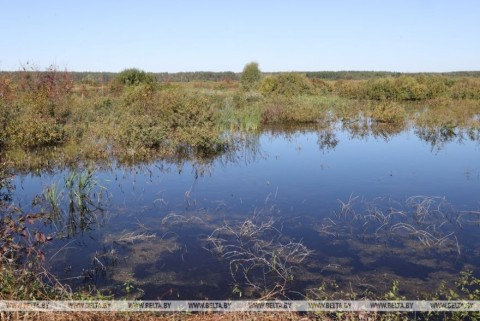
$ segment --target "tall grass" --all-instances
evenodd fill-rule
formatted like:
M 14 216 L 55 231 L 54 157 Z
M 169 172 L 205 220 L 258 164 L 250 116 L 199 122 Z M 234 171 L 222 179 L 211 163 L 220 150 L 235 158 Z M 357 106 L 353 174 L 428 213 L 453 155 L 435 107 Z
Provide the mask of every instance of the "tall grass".
M 61 206 L 60 204 L 62 196 L 61 193 L 58 188 L 56 183 L 52 183 L 43 193 L 43 197 L 46 202 L 50 206 L 51 210 L 50 212 L 53 219 L 57 219 L 60 217 L 61 213 Z

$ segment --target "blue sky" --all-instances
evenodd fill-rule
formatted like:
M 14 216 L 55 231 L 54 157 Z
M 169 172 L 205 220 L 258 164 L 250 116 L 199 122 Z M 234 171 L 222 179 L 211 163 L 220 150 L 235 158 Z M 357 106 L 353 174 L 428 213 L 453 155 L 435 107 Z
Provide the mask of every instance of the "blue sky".
M 119 71 L 128 67 L 135 67 L 154 72 L 202 71 L 241 71 L 246 62 L 257 61 L 263 71 L 352 70 L 382 70 L 407 72 L 430 71 L 480 70 L 480 0 L 455 0 L 447 1 L 419 0 L 387 1 L 316 1 L 298 0 L 294 1 L 208 0 L 199 1 L 86 0 L 78 1 L 60 0 L 31 1 L 19 0 L 0 0 L 0 70 L 17 70 L 28 61 L 43 69 L 51 64 L 74 71 Z

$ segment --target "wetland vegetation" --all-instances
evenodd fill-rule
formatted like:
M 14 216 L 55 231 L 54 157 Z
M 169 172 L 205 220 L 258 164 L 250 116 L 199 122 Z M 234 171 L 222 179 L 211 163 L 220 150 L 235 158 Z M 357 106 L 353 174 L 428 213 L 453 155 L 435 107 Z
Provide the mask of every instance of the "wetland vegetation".
M 131 68 L 117 74 L 71 73 L 52 66 L 43 72 L 27 66 L 22 71 L 0 74 L 0 240 L 0 299 L 37 299 L 105 297 L 144 299 L 306 298 L 317 299 L 479 299 L 478 261 L 478 240 L 480 175 L 478 164 L 480 133 L 480 82 L 479 73 L 415 74 L 352 72 L 262 73 L 257 63 L 249 63 L 242 73 L 211 73 L 154 74 Z M 408 318 L 407 313 L 389 317 Z M 448 315 L 461 320 L 462 315 Z

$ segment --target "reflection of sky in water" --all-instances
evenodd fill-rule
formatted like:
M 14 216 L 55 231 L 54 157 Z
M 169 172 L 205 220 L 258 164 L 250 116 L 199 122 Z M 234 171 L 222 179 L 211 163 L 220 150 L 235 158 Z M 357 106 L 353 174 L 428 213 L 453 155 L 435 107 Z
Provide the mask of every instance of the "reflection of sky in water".
M 104 172 L 97 172 L 97 177 L 113 196 L 116 202 L 122 202 L 128 206 L 136 202 L 148 207 L 156 199 L 162 198 L 173 207 L 183 202 L 185 192 L 190 190 L 190 197 L 200 203 L 206 202 L 237 200 L 248 201 L 253 205 L 264 200 L 269 193 L 276 193 L 279 200 L 295 208 L 308 206 L 312 209 L 330 207 L 339 199 L 346 199 L 351 194 L 368 197 L 389 196 L 400 200 L 413 195 L 431 195 L 444 196 L 455 205 L 468 208 L 477 206 L 480 188 L 480 149 L 478 143 L 468 141 L 463 144 L 447 144 L 439 151 L 432 151 L 429 145 L 408 132 L 392 137 L 388 142 L 370 137 L 364 140 L 350 139 L 347 133 L 337 132 L 339 143 L 334 150 L 320 151 L 316 132 L 311 133 L 291 135 L 287 138 L 283 136 L 262 135 L 259 140 L 260 153 L 252 160 L 221 164 L 217 161 L 205 175 L 195 179 L 193 168 L 188 164 L 180 168 L 175 165 L 165 165 L 168 170 L 160 171 L 158 164 L 135 169 L 116 169 Z M 17 178 L 16 183 L 24 205 L 30 198 L 52 182 L 63 183 L 63 172 L 38 178 L 29 176 Z
M 220 219 L 233 215 L 248 215 L 256 208 L 262 208 L 268 198 L 268 205 L 275 204 L 283 217 L 309 217 L 314 220 L 331 215 L 332 211 L 338 208 L 338 200 L 347 200 L 351 194 L 358 195 L 370 200 L 379 197 L 390 197 L 401 202 L 412 195 L 444 196 L 458 210 L 478 210 L 480 206 L 480 151 L 478 143 L 467 140 L 462 143 L 447 143 L 439 150 L 432 150 L 430 144 L 420 140 L 413 132 L 408 131 L 389 138 L 388 142 L 381 138 L 352 139 L 349 133 L 337 131 L 338 145 L 333 149 L 320 149 L 316 132 L 299 133 L 287 135 L 262 134 L 254 144 L 257 152 L 238 151 L 237 162 L 214 161 L 213 166 L 207 167 L 205 174 L 195 178 L 195 171 L 191 163 L 180 166 L 156 163 L 131 169 L 119 168 L 106 171 L 97 171 L 95 175 L 111 196 L 109 203 L 111 219 L 104 229 L 79 236 L 79 241 L 68 245 L 82 250 L 75 255 L 63 253 L 65 259 L 75 267 L 89 262 L 91 254 L 100 249 L 106 235 L 129 231 L 144 223 L 154 228 L 168 212 L 186 213 L 200 210 L 218 215 Z M 65 172 L 33 177 L 29 175 L 15 178 L 17 188 L 15 200 L 27 209 L 33 197 L 52 182 L 62 186 Z M 316 247 L 318 232 L 311 230 L 295 230 L 289 226 L 286 231 L 298 238 L 304 237 L 309 246 Z M 413 273 L 420 273 L 419 267 L 408 262 L 403 265 Z M 342 254 L 342 249 L 346 246 L 337 244 L 339 260 L 355 252 Z M 398 259 L 391 256 L 384 263 L 399 266 Z M 184 242 L 197 242 L 195 237 L 184 235 Z M 380 263 L 377 259 L 371 259 L 372 269 L 376 269 Z M 174 263 L 175 269 L 182 269 L 182 261 Z M 368 270 L 368 264 L 360 268 L 357 261 L 357 270 Z M 155 286 L 148 282 L 149 291 L 155 291 Z M 428 274 L 432 268 L 426 266 L 423 271 Z M 181 229 L 175 232 L 180 235 L 186 231 Z M 328 254 L 327 248 L 317 252 Z M 317 266 L 311 270 L 321 271 Z M 327 260 L 323 264 L 332 264 Z

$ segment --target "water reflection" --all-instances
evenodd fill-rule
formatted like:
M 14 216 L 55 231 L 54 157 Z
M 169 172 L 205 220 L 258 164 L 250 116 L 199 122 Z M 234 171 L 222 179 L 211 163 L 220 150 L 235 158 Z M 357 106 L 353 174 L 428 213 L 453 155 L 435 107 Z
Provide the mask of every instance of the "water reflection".
M 440 127 L 420 127 L 415 130 L 416 135 L 422 140 L 429 143 L 431 146 L 432 150 L 440 151 L 446 144 L 454 142 L 459 144 L 463 144 L 465 142 L 469 140 L 478 142 L 480 138 L 480 133 L 479 129 L 475 128 L 461 128 L 448 126 Z
M 25 152 L 17 150 L 0 152 L 0 158 L 5 160 L 4 166 L 8 166 L 17 174 L 38 174 L 48 172 L 53 173 L 70 168 L 82 168 L 93 166 L 100 168 L 147 166 L 159 160 L 182 169 L 184 164 L 196 164 L 196 175 L 205 175 L 216 163 L 229 164 L 255 162 L 257 158 L 264 157 L 260 138 L 265 135 L 275 136 L 280 135 L 286 139 L 291 139 L 295 136 L 304 133 L 316 133 L 318 146 L 321 151 L 326 152 L 334 150 L 343 141 L 338 137 L 340 132 L 349 134 L 342 140 L 349 140 L 381 139 L 386 142 L 403 133 L 412 131 L 419 139 L 430 144 L 433 151 L 441 151 L 445 145 L 452 142 L 461 143 L 468 141 L 478 142 L 480 138 L 480 127 L 476 116 L 454 124 L 441 122 L 437 123 L 416 120 L 410 121 L 388 122 L 382 122 L 360 115 L 339 121 L 327 118 L 314 124 L 265 126 L 260 132 L 226 132 L 222 135 L 225 142 L 223 147 L 210 154 L 196 154 L 180 149 L 177 154 L 167 156 L 158 151 L 145 151 L 141 154 L 125 152 L 119 157 L 113 158 L 106 153 L 101 157 L 93 159 L 83 159 L 81 155 L 72 155 L 60 148 L 48 148 Z

